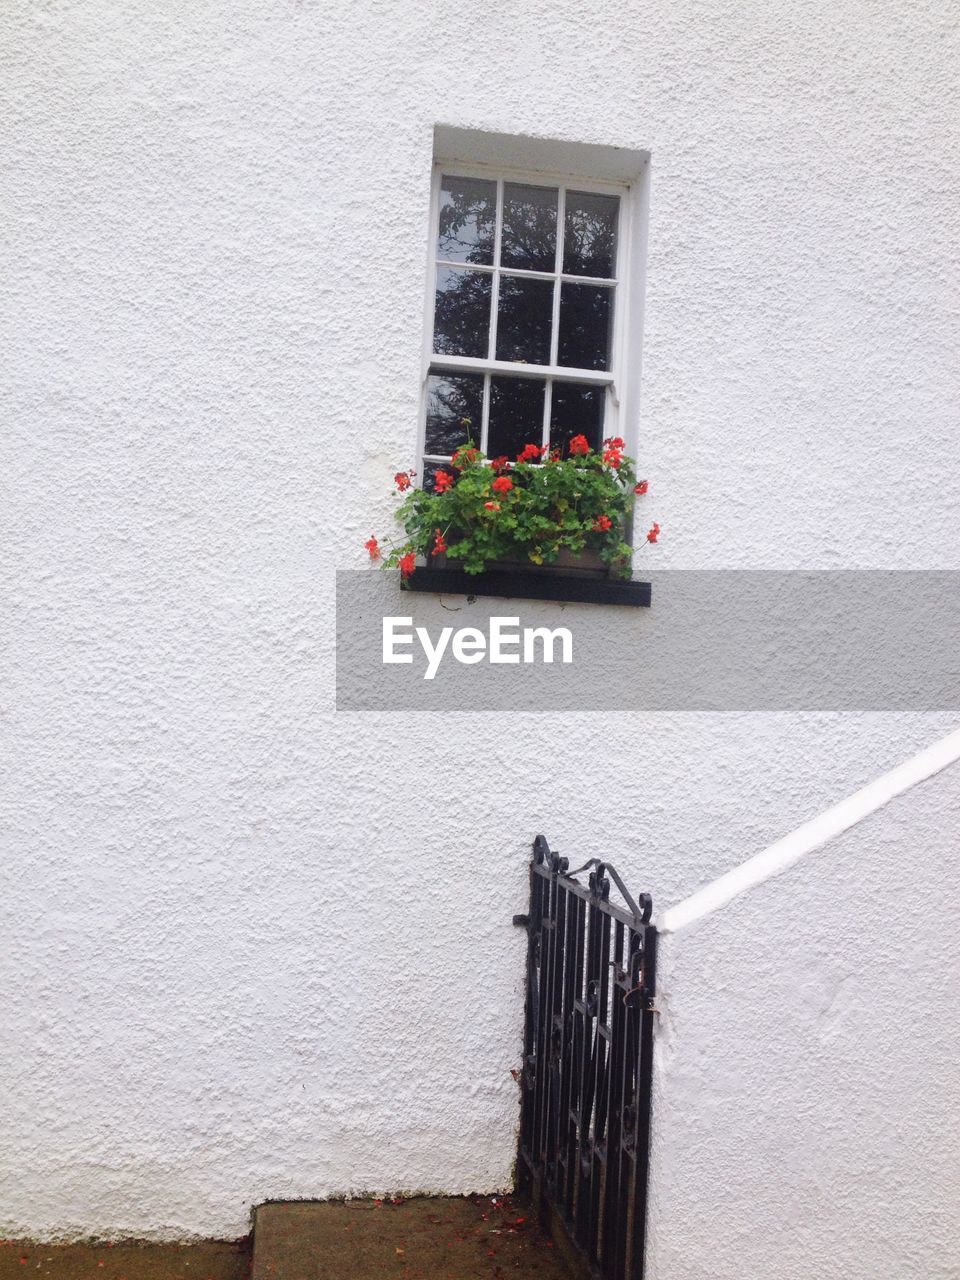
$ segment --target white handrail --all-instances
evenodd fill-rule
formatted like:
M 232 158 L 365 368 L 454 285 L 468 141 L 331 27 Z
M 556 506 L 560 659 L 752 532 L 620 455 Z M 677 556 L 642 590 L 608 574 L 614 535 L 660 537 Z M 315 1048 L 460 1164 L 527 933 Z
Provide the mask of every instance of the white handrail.
M 737 896 L 774 876 L 885 805 L 894 798 L 960 759 L 960 730 L 956 730 L 798 828 L 789 834 L 664 912 L 657 924 L 661 933 L 675 933 L 724 906 Z

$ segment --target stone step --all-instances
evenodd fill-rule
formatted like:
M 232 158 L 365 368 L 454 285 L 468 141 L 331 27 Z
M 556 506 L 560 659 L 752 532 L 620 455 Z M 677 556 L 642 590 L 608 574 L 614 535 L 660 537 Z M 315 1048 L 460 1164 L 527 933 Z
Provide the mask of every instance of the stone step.
M 571 1280 L 558 1250 L 542 1232 L 529 1209 L 511 1197 L 418 1197 L 400 1200 L 299 1201 L 266 1203 L 256 1209 L 254 1217 L 252 1280 L 419 1280 Z

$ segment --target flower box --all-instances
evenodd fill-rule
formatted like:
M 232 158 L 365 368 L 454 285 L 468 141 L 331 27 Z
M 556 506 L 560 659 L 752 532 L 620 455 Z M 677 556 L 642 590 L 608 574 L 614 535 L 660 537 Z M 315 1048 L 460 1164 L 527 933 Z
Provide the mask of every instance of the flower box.
M 403 586 L 416 590 L 446 590 L 465 594 L 649 605 L 650 585 L 633 581 L 629 573 L 634 550 L 626 538 L 636 497 L 647 494 L 647 481 L 636 482 L 634 466 L 619 438 L 606 439 L 602 451 L 594 451 L 582 434 L 563 449 L 527 444 L 513 463 L 506 456 L 488 460 L 473 445 L 462 446 L 445 467 L 436 468 L 430 488 L 414 489 L 410 471 L 395 475 L 396 491 L 405 495 L 396 515 L 407 539 L 385 552 L 373 535 L 365 544 L 372 560 L 400 570 Z M 657 543 L 660 527 L 655 522 L 645 537 L 648 543 Z

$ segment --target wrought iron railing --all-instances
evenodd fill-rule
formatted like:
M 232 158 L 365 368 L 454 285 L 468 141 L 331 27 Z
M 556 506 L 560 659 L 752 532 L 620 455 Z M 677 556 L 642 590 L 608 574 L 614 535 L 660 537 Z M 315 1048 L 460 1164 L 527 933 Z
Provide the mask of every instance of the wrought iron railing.
M 514 923 L 527 927 L 529 943 L 517 1189 L 530 1193 L 547 1227 L 563 1236 L 585 1273 L 608 1280 L 642 1280 L 644 1254 L 657 932 L 650 922 L 652 899 L 644 893 L 636 902 L 613 867 L 595 858 L 573 871 L 538 835 L 530 865 L 530 915 L 514 917 Z M 624 906 L 609 901 L 612 880 Z M 589 871 L 586 885 L 574 877 Z

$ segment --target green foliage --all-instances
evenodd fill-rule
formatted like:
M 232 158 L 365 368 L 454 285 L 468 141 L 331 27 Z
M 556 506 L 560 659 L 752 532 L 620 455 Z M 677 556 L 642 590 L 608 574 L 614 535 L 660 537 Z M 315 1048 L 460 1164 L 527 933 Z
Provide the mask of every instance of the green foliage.
M 554 563 L 564 549 L 574 553 L 593 550 L 616 575 L 630 576 L 633 548 L 624 541 L 625 522 L 634 504 L 636 477 L 633 460 L 623 454 L 623 441 L 607 440 L 602 455 L 588 449 L 582 436 L 571 442 L 572 453 L 563 458 L 557 450 L 540 461 L 495 459 L 492 464 L 472 445 L 460 449 L 449 466 L 440 470 L 453 481 L 444 492 L 409 488 L 395 513 L 406 538 L 381 558 L 385 568 L 400 567 L 405 578 L 411 570 L 415 554 L 430 558 L 442 552 L 470 574 L 481 574 L 491 561 L 519 557 L 538 565 Z M 520 458 L 540 453 L 529 445 Z

